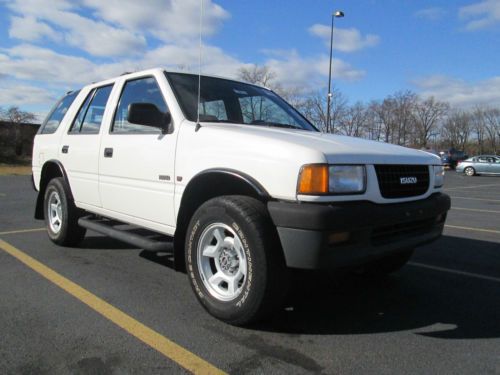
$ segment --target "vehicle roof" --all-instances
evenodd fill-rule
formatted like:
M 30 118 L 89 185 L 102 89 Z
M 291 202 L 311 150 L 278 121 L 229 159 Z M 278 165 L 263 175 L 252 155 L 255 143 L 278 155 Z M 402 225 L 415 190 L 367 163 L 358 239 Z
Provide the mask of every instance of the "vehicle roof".
M 118 76 L 113 77 L 105 80 L 93 82 L 90 84 L 85 85 L 82 87 L 93 86 L 99 86 L 109 84 L 114 82 L 118 79 L 125 77 L 129 78 L 133 78 L 137 76 L 141 76 L 145 74 L 164 73 L 173 73 L 193 75 L 197 76 L 197 73 L 183 71 L 169 70 L 159 67 L 138 71 L 130 72 L 126 72 Z M 270 90 L 270 89 L 264 86 L 259 85 L 232 78 L 222 76 L 206 74 L 202 73 L 201 76 L 206 77 L 222 79 L 250 85 L 265 89 Z

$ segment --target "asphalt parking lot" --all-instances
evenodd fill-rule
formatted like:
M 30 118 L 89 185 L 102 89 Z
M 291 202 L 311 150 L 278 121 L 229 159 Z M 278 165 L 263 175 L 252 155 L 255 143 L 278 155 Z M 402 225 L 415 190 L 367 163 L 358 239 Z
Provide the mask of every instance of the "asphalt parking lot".
M 196 301 L 185 274 L 174 272 L 167 254 L 150 255 L 140 250 L 90 232 L 79 248 L 60 248 L 51 243 L 42 229 L 43 223 L 32 219 L 36 195 L 27 176 L 0 176 L 0 374 L 154 374 L 221 371 L 236 374 L 381 373 L 500 374 L 500 177 L 464 177 L 448 171 L 445 180 L 445 190 L 452 198 L 452 208 L 449 213 L 443 237 L 439 241 L 418 249 L 410 263 L 392 276 L 379 280 L 370 280 L 357 275 L 341 275 L 329 278 L 302 275 L 303 282 L 287 307 L 272 320 L 251 328 L 238 328 L 226 325 L 209 316 Z

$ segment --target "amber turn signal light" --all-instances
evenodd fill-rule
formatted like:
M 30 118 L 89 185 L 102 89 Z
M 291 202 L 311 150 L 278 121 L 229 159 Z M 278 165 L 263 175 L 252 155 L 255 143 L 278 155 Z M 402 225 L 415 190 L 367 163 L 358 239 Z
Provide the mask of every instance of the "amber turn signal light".
M 318 164 L 312 164 L 310 165 L 306 165 L 302 167 L 299 177 L 298 186 L 298 194 L 307 194 L 311 195 L 326 194 L 329 192 L 329 172 L 328 165 Z

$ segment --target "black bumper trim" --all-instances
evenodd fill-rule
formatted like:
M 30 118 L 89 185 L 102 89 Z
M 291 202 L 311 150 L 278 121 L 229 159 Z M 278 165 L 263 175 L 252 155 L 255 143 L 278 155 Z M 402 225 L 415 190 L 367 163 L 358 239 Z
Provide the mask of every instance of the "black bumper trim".
M 380 205 L 365 201 L 344 203 L 324 204 L 269 202 L 268 208 L 279 235 L 284 253 L 286 263 L 289 267 L 307 269 L 320 269 L 353 266 L 361 264 L 394 252 L 417 247 L 435 240 L 442 234 L 446 213 L 450 207 L 450 199 L 446 194 L 437 193 L 424 200 L 403 203 Z M 343 231 L 350 232 L 350 239 L 343 243 L 333 244 L 329 242 L 329 234 Z
M 451 205 L 449 196 L 442 193 L 436 193 L 423 200 L 400 203 L 386 204 L 376 204 L 368 201 L 338 202 L 331 204 L 297 203 L 280 202 L 272 201 L 268 202 L 268 209 L 274 224 L 278 227 L 282 227 L 316 231 L 331 230 L 339 231 L 350 230 L 354 228 L 371 227 L 375 225 L 386 225 L 423 219 L 435 216 L 448 211 Z

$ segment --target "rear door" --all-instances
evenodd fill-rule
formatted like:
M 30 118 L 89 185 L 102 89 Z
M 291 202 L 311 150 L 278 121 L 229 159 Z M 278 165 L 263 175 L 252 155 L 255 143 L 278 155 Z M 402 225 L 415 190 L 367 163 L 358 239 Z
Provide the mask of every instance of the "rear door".
M 129 105 L 133 103 L 151 103 L 164 113 L 169 111 L 165 98 L 165 86 L 161 87 L 153 74 L 124 81 L 108 132 L 103 133 L 99 156 L 100 193 L 103 209 L 110 212 L 110 216 L 138 225 L 143 225 L 172 235 L 175 224 L 174 205 L 174 179 L 175 134 L 162 134 L 160 129 L 129 123 L 127 119 Z
M 477 160 L 475 164 L 474 162 L 474 167 L 477 173 L 488 173 L 489 162 L 487 157 L 477 157 Z
M 94 88 L 88 92 L 69 128 L 62 136 L 61 145 L 59 152 L 59 156 L 65 168 L 70 184 L 73 196 L 76 202 L 97 207 L 101 207 L 98 182 L 98 170 L 100 143 L 100 131 L 102 123 L 110 116 L 110 109 L 106 110 L 106 105 L 114 85 L 110 84 Z

